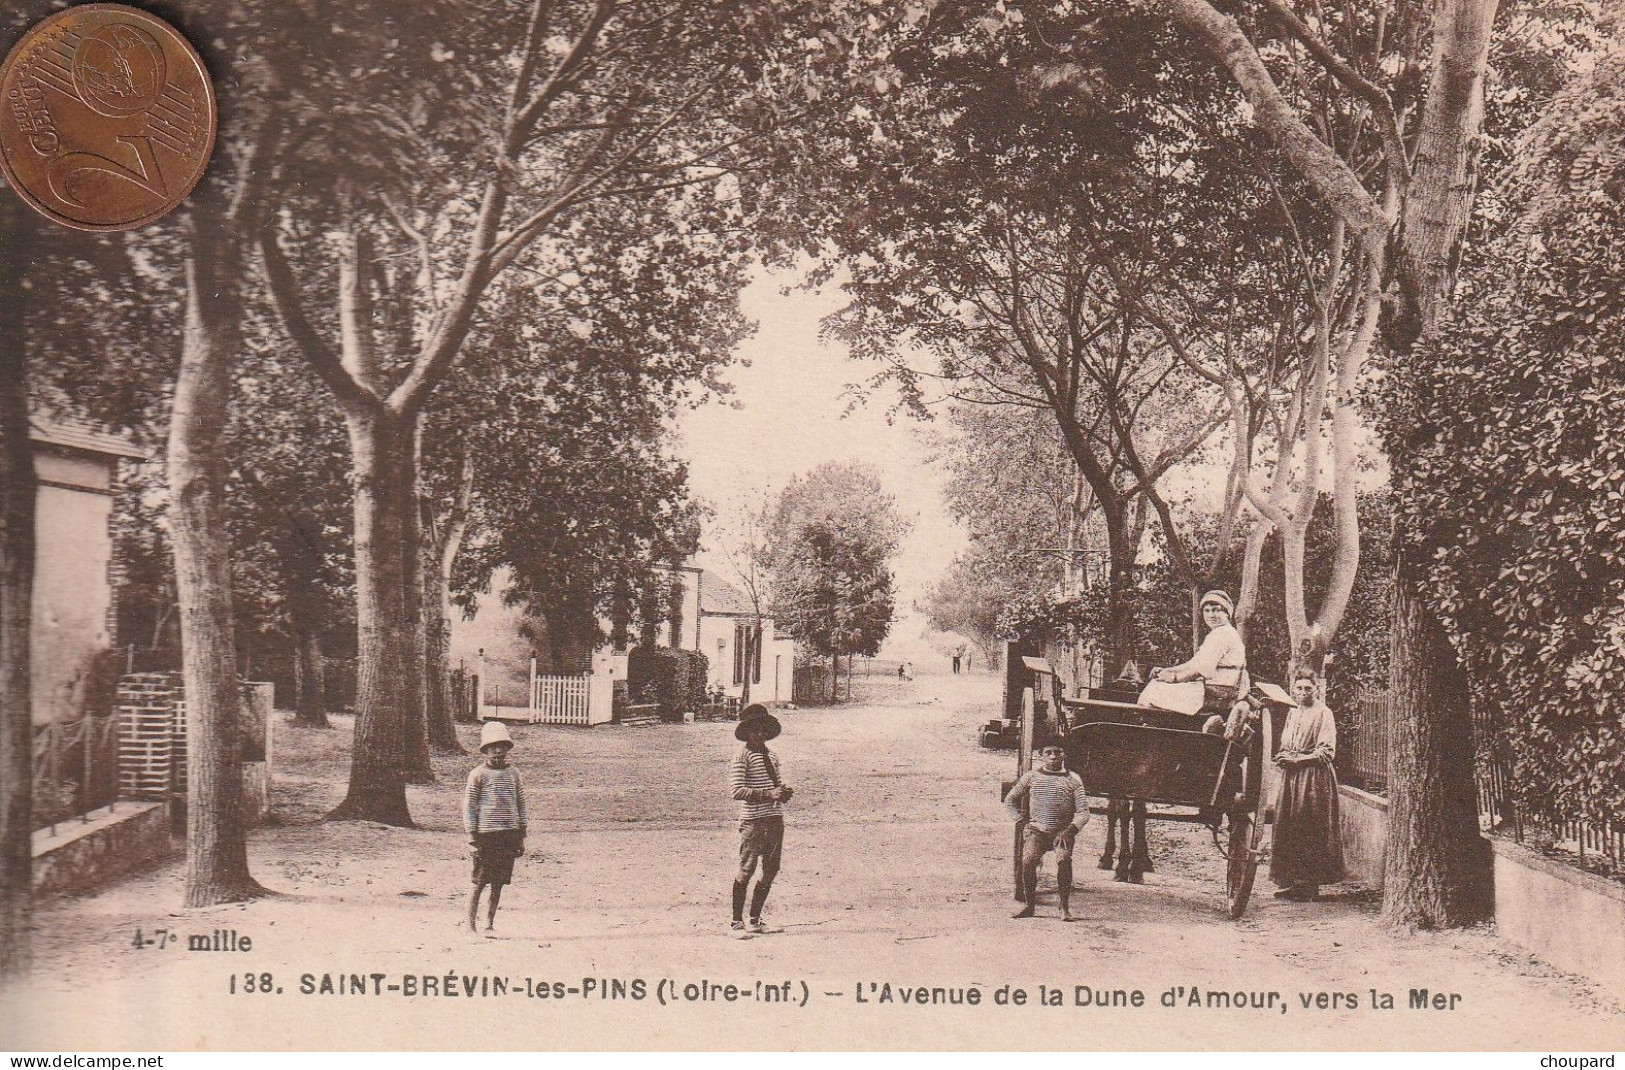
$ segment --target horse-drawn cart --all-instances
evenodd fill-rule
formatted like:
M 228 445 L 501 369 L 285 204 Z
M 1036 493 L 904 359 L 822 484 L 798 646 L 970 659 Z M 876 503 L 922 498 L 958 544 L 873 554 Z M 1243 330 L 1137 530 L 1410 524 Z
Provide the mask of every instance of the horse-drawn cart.
M 1266 814 L 1263 787 L 1265 761 L 1273 752 L 1273 712 L 1290 706 L 1290 699 L 1274 685 L 1254 684 L 1261 709 L 1251 717 L 1233 719 L 1227 737 L 1202 731 L 1204 717 L 1141 704 L 1120 690 L 1094 689 L 1087 698 L 1063 698 L 1052 667 L 1041 658 L 1025 658 L 1026 668 L 1052 681 L 1053 703 L 1024 702 L 1022 744 L 1018 749 L 1018 775 L 1031 765 L 1031 743 L 1049 726 L 1061 736 L 1065 746 L 1068 768 L 1079 776 L 1089 796 L 1117 803 L 1117 807 L 1093 806 L 1096 813 L 1134 814 L 1158 820 L 1198 823 L 1210 827 L 1214 841 L 1226 859 L 1226 903 L 1230 917 L 1239 918 L 1247 906 L 1259 861 Z M 1050 726 L 1030 724 L 1048 704 Z M 1131 847 L 1125 828 L 1123 851 L 1143 850 L 1143 846 Z M 1138 817 L 1138 830 L 1143 836 L 1143 817 Z

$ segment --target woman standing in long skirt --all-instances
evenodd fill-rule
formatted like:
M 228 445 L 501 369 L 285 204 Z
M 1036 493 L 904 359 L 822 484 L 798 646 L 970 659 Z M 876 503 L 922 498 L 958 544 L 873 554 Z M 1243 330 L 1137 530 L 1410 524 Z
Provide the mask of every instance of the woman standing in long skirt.
M 1283 730 L 1281 749 L 1274 759 L 1283 771 L 1277 800 L 1270 871 L 1271 880 L 1282 888 L 1275 896 L 1296 901 L 1312 901 L 1318 898 L 1319 885 L 1339 882 L 1344 876 L 1337 783 L 1333 767 L 1336 749 L 1336 732 L 1332 711 L 1317 699 L 1316 682 L 1312 671 L 1298 670 L 1291 689 L 1297 707 L 1290 712 Z

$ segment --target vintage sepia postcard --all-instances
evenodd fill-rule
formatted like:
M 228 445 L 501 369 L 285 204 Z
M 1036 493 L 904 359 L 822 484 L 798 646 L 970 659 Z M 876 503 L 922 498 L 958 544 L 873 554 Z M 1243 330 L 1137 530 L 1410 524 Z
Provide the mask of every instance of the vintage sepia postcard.
M 19 1052 L 578 1050 L 1607 1050 L 1625 1036 L 1625 288 L 1625 12 L 1615 0 L 174 0 L 124 5 L 8 0 L 0 21 L 0 1046 Z

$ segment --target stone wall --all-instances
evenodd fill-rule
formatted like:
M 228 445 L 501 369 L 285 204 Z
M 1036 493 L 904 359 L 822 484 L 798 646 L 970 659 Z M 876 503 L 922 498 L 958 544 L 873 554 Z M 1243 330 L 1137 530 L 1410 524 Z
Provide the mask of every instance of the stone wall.
M 54 837 L 46 829 L 33 834 L 33 886 L 37 893 L 81 893 L 111 879 L 147 867 L 178 849 L 170 835 L 168 807 L 161 803 L 123 801 L 114 810 L 98 810 L 88 823 L 76 820 L 60 824 Z
M 262 823 L 270 808 L 272 770 L 274 758 L 274 685 L 267 682 L 251 682 L 242 684 L 243 692 L 244 737 L 242 752 L 243 819 L 250 827 Z
M 1499 936 L 1560 969 L 1587 977 L 1625 998 L 1625 886 L 1544 855 L 1507 839 L 1489 837 L 1494 854 L 1495 925 Z M 1349 876 L 1373 888 L 1382 888 L 1388 827 L 1388 801 L 1348 786 L 1339 787 L 1344 856 Z
M 1625 998 L 1625 886 L 1542 855 L 1513 841 L 1491 836 L 1490 842 L 1494 855 L 1495 915 L 1499 935 L 1563 970 L 1586 976 L 1610 989 L 1615 996 Z
M 1346 785 L 1339 785 L 1339 806 L 1342 830 L 1342 842 L 1345 864 L 1349 877 L 1358 880 L 1373 889 L 1381 889 L 1384 877 L 1384 861 L 1388 831 L 1388 800 Z

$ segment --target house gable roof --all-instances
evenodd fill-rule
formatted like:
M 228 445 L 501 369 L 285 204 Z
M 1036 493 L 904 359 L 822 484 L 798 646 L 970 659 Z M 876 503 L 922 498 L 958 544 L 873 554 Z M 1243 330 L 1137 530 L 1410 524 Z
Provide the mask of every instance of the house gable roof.
M 30 438 L 33 443 L 78 451 L 139 460 L 145 459 L 147 455 L 122 436 L 107 433 L 85 422 L 69 420 L 37 412 L 30 418 Z
M 716 572 L 707 569 L 701 571 L 699 578 L 700 591 L 699 608 L 702 615 L 750 616 L 755 612 L 748 597 Z

